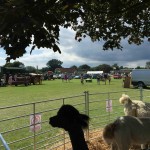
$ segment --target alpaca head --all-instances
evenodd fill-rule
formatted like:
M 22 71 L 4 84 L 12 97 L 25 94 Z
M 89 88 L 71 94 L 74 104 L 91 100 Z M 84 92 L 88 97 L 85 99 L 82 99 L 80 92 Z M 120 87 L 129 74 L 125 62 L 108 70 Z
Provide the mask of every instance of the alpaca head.
M 77 109 L 70 105 L 63 105 L 59 110 L 56 116 L 51 117 L 49 121 L 49 125 L 50 123 L 53 127 L 57 127 L 65 129 L 67 131 L 71 130 L 73 127 L 78 126 L 82 128 L 87 128 L 88 126 L 89 117 L 86 115 L 82 114 L 81 115 Z
M 131 100 L 129 96 L 125 94 L 122 94 L 122 96 L 119 100 L 120 103 L 125 105 L 126 104 L 130 102 L 131 102 Z
M 114 136 L 114 130 L 116 126 L 116 124 L 112 123 L 108 124 L 104 127 L 104 128 L 102 137 L 104 141 L 108 144 L 111 144 L 112 142 L 112 140 L 111 140 Z

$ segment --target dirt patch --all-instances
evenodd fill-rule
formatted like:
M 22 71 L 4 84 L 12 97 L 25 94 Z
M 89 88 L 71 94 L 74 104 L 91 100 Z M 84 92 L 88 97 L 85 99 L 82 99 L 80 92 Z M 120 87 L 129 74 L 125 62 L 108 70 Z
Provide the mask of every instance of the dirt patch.
M 90 131 L 89 136 L 89 141 L 87 141 L 87 142 L 89 149 L 90 150 L 110 150 L 110 146 L 106 144 L 102 138 L 102 134 L 103 130 L 101 129 L 96 130 Z M 72 150 L 71 145 L 71 144 L 69 141 L 66 145 L 65 143 L 65 150 Z M 61 144 L 63 143 L 59 144 L 61 143 L 58 144 L 63 145 L 58 148 L 51 148 L 49 149 L 58 150 L 64 150 L 64 145 Z M 130 149 L 131 150 L 139 150 L 140 148 L 140 146 L 135 146 Z M 53 146 L 56 147 L 56 146 L 57 145 Z
M 102 134 L 103 130 L 101 129 L 97 130 L 95 130 L 90 132 L 89 135 L 89 139 L 91 140 L 87 142 L 89 149 L 90 150 L 109 150 L 110 148 L 104 141 L 102 138 Z
M 102 129 L 97 130 L 91 131 L 90 131 L 89 135 L 89 139 L 91 140 L 87 141 L 87 142 L 89 149 L 90 150 L 108 150 L 111 148 L 103 141 L 102 136 Z M 67 144 L 65 144 L 65 150 L 72 150 L 71 146 L 72 147 L 70 142 L 67 142 Z M 51 148 L 49 149 L 58 150 L 64 150 L 64 145 L 61 146 L 57 148 Z M 57 145 L 61 145 L 60 143 Z M 57 147 L 56 145 L 53 147 Z

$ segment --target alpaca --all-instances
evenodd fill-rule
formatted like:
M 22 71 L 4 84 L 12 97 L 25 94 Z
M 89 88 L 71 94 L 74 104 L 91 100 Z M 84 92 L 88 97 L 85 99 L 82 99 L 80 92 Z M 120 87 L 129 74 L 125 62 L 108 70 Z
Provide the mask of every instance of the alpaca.
M 131 100 L 129 96 L 124 94 L 122 94 L 122 96 L 119 100 L 120 103 L 123 104 L 124 104 L 124 111 L 125 115 L 127 115 L 139 117 L 150 117 L 150 103 L 148 103 L 138 100 Z
M 131 100 L 129 96 L 124 94 L 122 94 L 122 96 L 119 100 L 120 103 L 123 104 L 124 104 L 124 111 L 125 115 L 133 116 L 138 117 L 150 117 L 150 103 L 147 103 L 140 100 Z M 142 143 L 141 148 L 143 148 L 141 149 L 148 148 L 148 145 L 143 145 Z
M 80 114 L 78 110 L 72 106 L 70 105 L 63 105 L 59 110 L 56 116 L 51 117 L 49 121 L 49 125 L 50 124 L 54 127 L 62 128 L 69 132 L 70 139 L 72 144 L 73 150 L 88 150 L 88 147 L 84 137 L 84 134 L 83 129 L 88 127 L 89 118 L 88 116 L 84 114 Z
M 146 144 L 150 143 L 150 119 L 149 117 L 145 118 L 143 117 L 139 118 L 131 116 L 124 116 L 116 119 L 114 122 L 107 125 L 105 127 L 103 131 L 103 138 L 106 143 L 111 145 L 111 150 L 129 150 L 130 146 L 133 144 L 138 145 L 142 144 Z

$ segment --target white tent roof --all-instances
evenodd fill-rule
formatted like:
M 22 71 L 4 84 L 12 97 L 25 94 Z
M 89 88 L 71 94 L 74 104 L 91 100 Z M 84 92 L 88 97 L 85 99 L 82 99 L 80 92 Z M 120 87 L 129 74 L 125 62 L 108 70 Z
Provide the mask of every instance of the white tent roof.
M 104 72 L 102 71 L 87 71 L 87 74 L 102 74 Z

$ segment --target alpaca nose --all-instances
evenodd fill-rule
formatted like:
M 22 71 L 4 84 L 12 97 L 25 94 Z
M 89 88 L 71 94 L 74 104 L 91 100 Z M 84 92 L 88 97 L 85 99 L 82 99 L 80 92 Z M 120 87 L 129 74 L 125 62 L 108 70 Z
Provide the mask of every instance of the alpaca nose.
M 50 118 L 49 119 L 49 124 L 53 125 L 52 124 L 53 121 L 52 120 L 54 119 Z
M 56 127 L 57 123 L 57 117 L 55 115 L 53 118 L 52 116 L 49 120 L 49 124 L 54 127 Z

